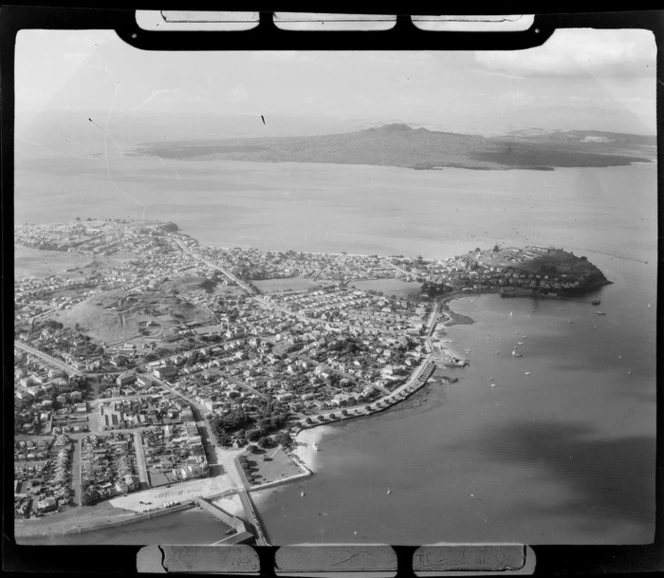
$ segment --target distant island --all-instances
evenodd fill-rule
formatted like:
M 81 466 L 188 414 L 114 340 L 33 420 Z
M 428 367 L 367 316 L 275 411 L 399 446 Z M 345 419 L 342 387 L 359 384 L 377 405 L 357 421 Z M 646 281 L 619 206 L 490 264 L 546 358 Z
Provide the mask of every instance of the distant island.
M 164 141 L 142 143 L 127 155 L 134 156 L 151 156 L 183 160 L 244 160 L 260 162 L 304 162 L 392 166 L 424 170 L 438 170 L 448 168 L 462 168 L 480 170 L 526 169 L 535 170 L 552 170 L 559 167 L 595 167 L 622 166 L 637 162 L 652 162 L 656 157 L 656 137 L 596 131 L 558 131 L 522 130 L 495 137 L 436 131 L 396 123 L 349 133 L 299 137 L 211 139 Z

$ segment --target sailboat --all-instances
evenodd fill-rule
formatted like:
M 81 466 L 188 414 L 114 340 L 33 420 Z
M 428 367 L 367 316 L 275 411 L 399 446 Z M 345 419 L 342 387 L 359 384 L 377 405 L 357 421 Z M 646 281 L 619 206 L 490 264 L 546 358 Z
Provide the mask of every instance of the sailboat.
M 387 493 L 386 491 L 387 495 L 391 494 L 391 489 L 389 487 L 388 485 Z

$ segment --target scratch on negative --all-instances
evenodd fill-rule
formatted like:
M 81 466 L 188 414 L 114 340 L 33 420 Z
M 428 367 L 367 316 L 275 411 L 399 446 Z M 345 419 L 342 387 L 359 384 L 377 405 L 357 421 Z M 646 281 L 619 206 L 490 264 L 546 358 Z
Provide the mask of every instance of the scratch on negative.
M 330 567 L 334 567 L 349 561 L 350 560 L 359 555 L 357 552 L 356 554 L 354 554 L 345 559 L 339 561 L 335 563 L 330 565 Z

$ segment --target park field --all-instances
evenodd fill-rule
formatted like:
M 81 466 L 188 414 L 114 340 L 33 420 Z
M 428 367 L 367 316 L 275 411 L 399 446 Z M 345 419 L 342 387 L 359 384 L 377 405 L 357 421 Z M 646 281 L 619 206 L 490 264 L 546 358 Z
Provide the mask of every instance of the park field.
M 35 249 L 18 245 L 15 245 L 14 252 L 15 263 L 14 268 L 16 278 L 27 277 L 25 276 L 46 277 L 56 274 L 62 274 L 68 269 L 85 266 L 91 261 L 90 257 L 73 252 L 44 250 Z
M 256 286 L 261 292 L 267 294 L 271 293 L 295 291 L 303 291 L 319 285 L 311 280 L 299 277 L 293 277 L 289 278 L 272 279 L 252 281 L 252 284 Z

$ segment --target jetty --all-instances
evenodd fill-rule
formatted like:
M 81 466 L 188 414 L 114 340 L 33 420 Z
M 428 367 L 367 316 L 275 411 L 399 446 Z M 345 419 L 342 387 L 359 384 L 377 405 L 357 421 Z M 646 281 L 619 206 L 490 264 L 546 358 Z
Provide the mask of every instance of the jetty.
M 201 508 L 220 520 L 226 526 L 230 528 L 228 536 L 214 543 L 213 545 L 230 544 L 235 544 L 247 542 L 254 539 L 254 534 L 249 531 L 245 522 L 236 516 L 230 514 L 221 508 L 213 504 L 210 500 L 200 497 L 194 500 Z
M 257 545 L 270 545 L 267 536 L 266 532 L 262 525 L 259 517 L 249 493 L 249 484 L 244 471 L 237 457 L 232 461 L 241 483 L 241 487 L 237 488 L 237 493 L 242 503 L 248 523 L 253 528 Z

